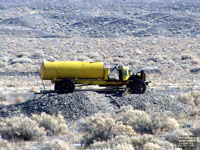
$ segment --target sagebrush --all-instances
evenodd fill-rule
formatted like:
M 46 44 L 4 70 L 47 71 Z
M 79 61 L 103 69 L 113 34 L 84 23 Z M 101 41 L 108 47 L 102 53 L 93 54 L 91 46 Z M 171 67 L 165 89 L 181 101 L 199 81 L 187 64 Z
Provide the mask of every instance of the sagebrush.
M 36 121 L 40 127 L 44 127 L 45 129 L 48 133 L 48 134 L 53 135 L 65 135 L 70 133 L 68 129 L 68 127 L 64 118 L 61 114 L 55 115 L 50 115 L 43 112 L 39 115 L 37 114 L 33 114 L 31 118 L 31 119 Z
M 44 130 L 44 128 L 39 127 L 37 122 L 33 120 L 32 119 L 27 117 L 28 116 L 20 115 L 22 116 L 18 116 L 10 118 L 1 119 L 0 122 L 0 133 L 2 137 L 2 138 L 10 140 L 11 139 L 16 139 L 29 140 L 33 140 L 38 139 L 41 137 L 46 135 L 46 133 Z

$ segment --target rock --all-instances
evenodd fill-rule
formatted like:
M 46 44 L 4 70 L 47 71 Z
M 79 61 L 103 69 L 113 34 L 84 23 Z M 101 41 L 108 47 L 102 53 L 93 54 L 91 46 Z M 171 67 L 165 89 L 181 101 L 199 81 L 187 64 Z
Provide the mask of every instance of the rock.
M 198 67 L 191 69 L 190 72 L 196 74 L 196 73 L 200 73 L 200 68 Z
M 32 63 L 32 60 L 31 59 L 22 57 L 22 58 L 11 59 L 10 62 L 10 64 L 23 63 Z

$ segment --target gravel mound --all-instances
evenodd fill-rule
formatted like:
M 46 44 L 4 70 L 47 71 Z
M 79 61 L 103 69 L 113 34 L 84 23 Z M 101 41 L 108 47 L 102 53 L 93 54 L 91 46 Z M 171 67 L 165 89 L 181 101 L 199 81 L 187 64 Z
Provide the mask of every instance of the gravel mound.
M 24 114 L 29 115 L 34 114 L 38 114 L 42 112 L 45 112 L 49 114 L 55 114 L 61 112 L 64 117 L 68 120 L 76 120 L 82 117 L 89 116 L 95 113 L 100 112 L 113 112 L 117 110 L 122 106 L 128 105 L 132 105 L 136 109 L 144 110 L 150 113 L 153 112 L 160 112 L 171 111 L 174 116 L 178 116 L 183 113 L 191 113 L 192 109 L 188 106 L 181 103 L 175 99 L 168 95 L 161 93 L 157 91 L 147 91 L 145 94 L 139 95 L 118 96 L 110 94 L 100 94 L 93 92 L 85 92 L 77 92 L 65 95 L 66 94 L 60 95 L 53 95 L 49 97 L 47 96 L 33 100 L 29 100 L 23 103 L 8 106 L 0 109 L 0 117 L 10 117 L 14 115 Z
M 10 105 L 7 107 L 0 109 L 0 116 L 7 117 L 15 115 L 18 115 L 22 113 L 27 115 L 36 114 L 43 112 L 45 112 L 49 114 L 55 114 L 59 112 L 63 113 L 62 114 L 66 119 L 73 120 L 77 119 L 81 117 L 88 116 L 97 112 L 107 112 L 114 111 L 115 106 L 112 105 L 107 98 L 103 97 L 103 95 L 95 93 L 96 92 L 76 92 L 71 94 L 55 95 L 49 96 L 51 97 L 45 96 L 45 97 L 27 101 L 28 102 L 20 103 L 21 104 Z
M 178 117 L 181 114 L 188 114 L 192 113 L 192 111 L 191 107 L 184 104 L 176 100 L 177 99 L 173 96 L 166 93 L 161 92 L 151 90 L 153 91 L 148 91 L 144 94 L 140 95 L 130 95 L 122 97 L 117 97 L 116 99 L 117 103 L 121 106 L 131 105 L 132 107 L 136 109 L 143 110 L 149 113 L 154 112 L 160 112 L 162 113 L 167 112 L 171 112 L 174 117 Z

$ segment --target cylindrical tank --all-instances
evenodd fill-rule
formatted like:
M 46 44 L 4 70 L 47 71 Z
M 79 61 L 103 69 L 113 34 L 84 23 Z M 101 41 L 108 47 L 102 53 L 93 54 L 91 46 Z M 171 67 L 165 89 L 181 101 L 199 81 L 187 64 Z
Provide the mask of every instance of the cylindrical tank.
M 69 79 L 76 79 L 74 78 L 81 79 L 99 79 L 97 78 L 103 79 L 104 77 L 104 66 L 103 62 L 91 62 L 73 61 L 58 61 L 52 62 L 46 61 L 42 63 L 42 64 L 40 72 L 40 76 L 42 80 L 64 79 L 68 78 Z

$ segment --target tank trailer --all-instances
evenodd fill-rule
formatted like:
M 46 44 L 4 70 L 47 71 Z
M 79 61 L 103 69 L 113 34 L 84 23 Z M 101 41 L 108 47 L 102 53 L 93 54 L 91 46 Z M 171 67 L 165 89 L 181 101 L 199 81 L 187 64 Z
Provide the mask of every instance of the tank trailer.
M 146 75 L 144 71 L 143 70 L 135 74 L 130 75 L 132 74 L 129 68 L 124 66 L 116 66 L 112 69 L 108 68 L 104 68 L 104 63 L 102 62 L 94 62 L 72 61 L 56 61 L 54 62 L 46 61 L 42 63 L 40 72 L 40 76 L 42 80 L 51 80 L 54 85 L 54 91 L 56 91 L 56 93 L 72 93 L 74 92 L 76 87 L 81 86 L 94 85 L 98 85 L 102 87 L 104 87 L 108 89 L 111 87 L 118 88 L 125 87 L 125 89 L 128 89 L 131 94 L 142 94 L 146 91 L 146 87 L 148 84 L 148 82 L 146 82 Z M 111 78 L 110 75 L 112 70 L 117 70 L 118 77 L 116 78 Z

